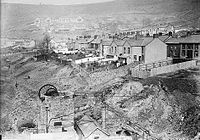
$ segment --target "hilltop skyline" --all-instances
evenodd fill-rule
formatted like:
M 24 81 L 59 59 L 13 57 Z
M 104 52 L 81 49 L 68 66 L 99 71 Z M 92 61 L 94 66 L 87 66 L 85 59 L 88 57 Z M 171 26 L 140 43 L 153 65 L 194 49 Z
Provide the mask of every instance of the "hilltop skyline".
M 49 5 L 69 5 L 84 4 L 100 3 L 104 2 L 115 1 L 113 0 L 66 0 L 68 1 L 64 0 L 58 0 L 60 1 L 56 0 L 2 0 L 1 4 L 2 3 L 10 3 L 25 4 L 31 4 L 38 5 L 42 4 Z

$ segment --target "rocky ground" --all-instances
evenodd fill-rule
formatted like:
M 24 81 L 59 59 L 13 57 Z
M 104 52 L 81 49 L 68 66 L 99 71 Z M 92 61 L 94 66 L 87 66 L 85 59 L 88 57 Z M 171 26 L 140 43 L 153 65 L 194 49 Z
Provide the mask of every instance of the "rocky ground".
M 200 103 L 200 71 L 199 67 L 194 69 L 184 70 L 173 73 L 158 76 L 145 79 L 136 79 L 127 75 L 127 67 L 122 67 L 118 69 L 94 73 L 89 73 L 75 65 L 69 65 L 63 66 L 54 61 L 48 62 L 36 61 L 30 57 L 25 58 L 20 55 L 15 56 L 3 57 L 1 59 L 1 131 L 3 134 L 8 133 L 18 133 L 21 131 L 21 127 L 28 123 L 36 125 L 38 121 L 36 116 L 39 114 L 41 104 L 38 97 L 38 90 L 45 84 L 52 84 L 57 87 L 58 90 L 67 92 L 66 94 L 76 91 L 84 91 L 95 97 L 95 101 L 91 101 L 95 104 L 90 104 L 93 108 L 93 109 L 90 115 L 101 124 L 102 122 L 101 110 L 102 104 L 102 97 L 105 97 L 104 103 L 111 107 L 107 112 L 107 126 L 109 126 L 108 131 L 111 133 L 119 127 L 118 124 L 120 118 L 111 108 L 113 107 L 115 110 L 120 112 L 134 123 L 138 123 L 142 127 L 146 128 L 154 137 L 162 139 L 172 139 L 179 138 L 192 139 L 200 130 L 200 111 L 199 107 Z M 54 112 L 52 109 L 52 113 L 56 116 L 67 113 L 66 109 L 67 107 L 62 104 L 67 101 L 59 99 L 60 109 L 58 104 Z

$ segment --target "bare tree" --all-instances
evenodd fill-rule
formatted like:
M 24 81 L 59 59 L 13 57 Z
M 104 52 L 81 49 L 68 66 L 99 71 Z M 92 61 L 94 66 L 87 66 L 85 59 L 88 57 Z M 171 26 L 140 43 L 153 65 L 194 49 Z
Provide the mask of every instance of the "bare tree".
M 50 43 L 51 39 L 49 34 L 45 34 L 43 38 L 39 43 L 38 45 L 39 49 L 39 52 L 42 57 L 43 55 L 43 58 L 47 61 L 50 56 L 51 50 Z

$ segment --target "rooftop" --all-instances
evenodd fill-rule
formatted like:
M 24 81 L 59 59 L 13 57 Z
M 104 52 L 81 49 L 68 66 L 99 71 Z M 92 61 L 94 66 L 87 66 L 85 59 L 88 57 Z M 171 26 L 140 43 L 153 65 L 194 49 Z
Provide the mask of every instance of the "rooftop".
M 91 39 L 80 39 L 76 41 L 81 44 L 86 44 L 94 40 L 92 39 L 94 38 L 89 38 Z
M 132 39 L 128 39 L 130 40 L 127 40 L 130 46 L 132 47 L 141 46 L 141 45 L 143 41 L 143 39 L 137 39 L 139 40 Z
M 190 35 L 190 36 L 175 38 L 171 38 L 165 43 L 200 43 L 200 35 Z
M 123 46 L 125 42 L 124 40 L 114 40 L 115 44 L 118 46 Z
M 94 39 L 91 43 L 100 44 L 101 43 L 101 39 L 99 38 Z
M 141 46 L 145 46 L 149 44 L 149 43 L 153 41 L 153 37 L 144 37 L 143 40 L 142 44 L 141 45 Z
M 142 37 L 144 38 L 134 39 L 129 39 L 127 40 L 131 47 L 144 46 L 148 45 L 149 43 L 153 41 L 153 37 Z M 163 35 L 165 36 L 160 36 L 157 38 L 164 42 L 168 39 L 169 39 L 169 36 L 167 35 Z
M 97 122 L 87 115 L 84 115 L 82 119 L 80 120 L 78 125 L 82 132 L 85 137 L 89 137 L 94 131 L 99 130 L 103 133 L 108 136 L 109 134 L 101 129 L 97 123 Z
M 108 40 L 103 40 L 102 43 L 102 45 L 106 46 L 110 46 L 112 44 L 113 40 L 109 39 L 110 40 L 106 39 Z

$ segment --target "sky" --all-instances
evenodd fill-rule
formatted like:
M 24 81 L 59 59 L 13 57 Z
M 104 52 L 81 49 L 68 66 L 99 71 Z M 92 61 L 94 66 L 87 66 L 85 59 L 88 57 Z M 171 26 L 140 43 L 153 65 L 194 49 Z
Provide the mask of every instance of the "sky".
M 61 5 L 66 5 L 81 4 L 96 3 L 103 2 L 112 1 L 114 0 L 1 0 L 1 3 L 15 3 L 30 4 L 46 4 Z

